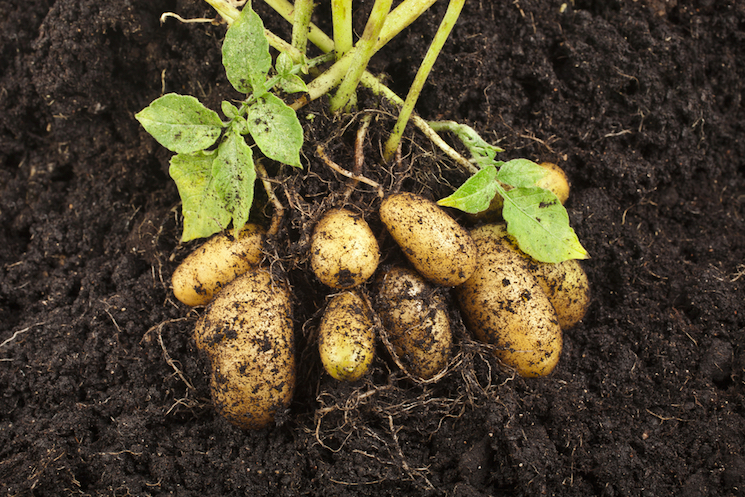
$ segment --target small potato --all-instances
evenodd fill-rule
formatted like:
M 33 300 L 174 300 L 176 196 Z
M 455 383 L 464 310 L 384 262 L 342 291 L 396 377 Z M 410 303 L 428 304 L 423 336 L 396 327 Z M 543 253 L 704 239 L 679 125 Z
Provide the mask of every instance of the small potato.
M 344 292 L 333 297 L 325 310 L 319 329 L 319 350 L 321 359 L 325 369 L 332 377 L 338 380 L 349 381 L 357 380 L 367 372 L 374 356 L 374 337 L 373 324 L 367 304 L 359 295 L 353 292 Z
M 505 363 L 514 368 L 522 376 L 529 377 L 549 375 L 558 362 L 562 347 L 562 332 L 554 308 L 535 277 L 530 272 L 526 259 L 504 244 L 501 230 L 495 229 L 493 224 L 474 229 L 471 233 L 479 249 L 479 267 L 469 280 L 455 290 L 465 323 L 478 339 L 498 346 L 497 356 Z
M 213 401 L 218 412 L 236 426 L 247 429 L 258 429 L 266 426 L 273 421 L 277 412 L 281 412 L 289 406 L 294 390 L 296 371 L 294 352 L 294 338 L 289 288 L 283 282 L 272 279 L 270 273 L 261 269 L 251 269 L 226 286 L 215 298 L 197 324 L 195 334 L 197 346 L 205 351 L 210 360 L 212 372 L 210 385 Z
M 557 264 L 538 262 L 522 252 L 507 231 L 504 222 L 492 226 L 493 234 L 502 238 L 504 244 L 518 253 L 527 261 L 530 272 L 536 277 L 540 286 L 551 302 L 556 312 L 562 330 L 570 329 L 583 319 L 589 306 L 591 296 L 589 282 L 586 274 L 577 260 L 568 260 Z
M 566 174 L 563 169 L 553 163 L 547 162 L 543 162 L 538 164 L 547 171 L 547 175 L 536 183 L 537 186 L 552 191 L 563 204 L 565 203 L 569 196 L 570 190 L 569 182 Z
M 420 196 L 410 193 L 400 193 L 387 196 L 380 205 L 380 217 L 386 228 L 415 268 L 424 278 L 437 285 L 456 286 L 465 281 L 475 271 L 477 263 L 477 253 L 475 244 L 468 232 L 434 203 Z
M 393 347 L 409 373 L 423 379 L 431 378 L 441 371 L 448 363 L 452 346 L 452 334 L 444 300 L 439 290 L 428 283 L 416 272 L 402 268 L 392 268 L 382 275 L 378 283 L 378 294 L 376 305 L 383 325 L 389 333 Z
M 311 242 L 311 268 L 319 280 L 327 286 L 338 289 L 352 288 L 366 281 L 376 271 L 380 256 L 378 244 L 369 226 L 362 216 L 345 209 L 333 209 L 325 213 L 315 228 Z
M 184 260 L 175 270 L 172 277 L 172 283 L 174 294 L 178 300 L 189 306 L 205 305 L 210 302 L 215 294 L 231 281 L 251 268 L 256 267 L 260 261 L 262 256 L 261 249 L 265 232 L 263 228 L 254 224 L 247 224 L 235 239 L 227 234 L 219 234 L 214 236 L 191 253 Z

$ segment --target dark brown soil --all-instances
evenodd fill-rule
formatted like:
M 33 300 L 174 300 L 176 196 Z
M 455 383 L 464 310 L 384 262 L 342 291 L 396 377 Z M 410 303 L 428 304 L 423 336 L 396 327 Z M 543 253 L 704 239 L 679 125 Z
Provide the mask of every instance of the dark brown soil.
M 220 100 L 234 97 L 219 63 L 224 26 L 157 21 L 164 10 L 188 17 L 213 16 L 201 2 L 127 0 L 117 2 L 0 0 L 0 446 L 0 485 L 3 495 L 388 495 L 733 496 L 745 493 L 745 6 L 736 0 L 568 0 L 565 10 L 550 0 L 471 0 L 436 66 L 417 110 L 426 118 L 465 121 L 507 150 L 503 156 L 559 161 L 574 185 L 567 207 L 577 233 L 593 257 L 585 264 L 595 296 L 585 322 L 566 333 L 564 356 L 548 379 L 520 379 L 501 367 L 465 335 L 454 310 L 460 360 L 438 384 L 419 385 L 400 376 L 381 347 L 372 375 L 355 384 L 341 384 L 321 373 L 312 337 L 326 292 L 302 270 L 308 261 L 291 259 L 304 248 L 300 211 L 287 216 L 285 243 L 274 246 L 296 289 L 296 327 L 302 376 L 293 405 L 271 429 L 243 432 L 216 415 L 210 403 L 206 360 L 197 353 L 191 333 L 198 313 L 174 301 L 169 288 L 170 273 L 193 245 L 181 246 L 179 196 L 166 171 L 170 155 L 143 131 L 132 115 L 163 92 L 192 93 L 217 110 Z M 394 90 L 404 93 L 447 2 L 442 2 L 376 58 L 372 69 L 390 74 Z M 431 182 L 463 180 L 421 136 L 410 132 L 404 159 L 420 176 L 402 184 L 433 195 L 449 187 Z M 339 185 L 308 147 L 303 172 L 287 171 L 289 185 L 303 184 L 299 206 L 315 209 Z M 343 133 L 319 103 L 301 112 L 317 115 L 307 143 L 330 141 L 328 153 L 340 163 L 351 157 L 356 121 Z M 392 123 L 384 118 L 370 139 L 366 174 L 376 175 L 377 140 Z M 374 207 L 375 196 L 366 190 L 357 197 Z M 363 95 L 366 107 L 378 105 Z

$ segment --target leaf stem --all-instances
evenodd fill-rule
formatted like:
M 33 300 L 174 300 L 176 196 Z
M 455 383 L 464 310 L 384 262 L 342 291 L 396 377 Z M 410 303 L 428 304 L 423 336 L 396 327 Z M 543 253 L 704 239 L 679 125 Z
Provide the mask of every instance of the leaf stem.
M 392 133 L 386 143 L 384 149 L 384 161 L 389 162 L 392 158 L 399 144 L 407 123 L 426 80 L 444 44 L 458 19 L 465 0 L 451 0 L 445 15 L 442 20 L 437 32 L 419 68 L 402 107 Z

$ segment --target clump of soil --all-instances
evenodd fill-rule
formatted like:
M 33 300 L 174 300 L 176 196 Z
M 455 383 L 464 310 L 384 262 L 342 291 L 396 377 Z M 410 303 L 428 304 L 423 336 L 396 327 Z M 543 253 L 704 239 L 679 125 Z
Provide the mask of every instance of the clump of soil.
M 381 348 L 372 373 L 358 383 L 342 384 L 322 373 L 312 340 L 325 293 L 307 270 L 308 229 L 324 207 L 341 202 L 346 180 L 332 173 L 313 153 L 319 143 L 338 164 L 351 164 L 359 116 L 333 118 L 319 101 L 301 112 L 307 139 L 303 171 L 288 171 L 279 193 L 291 207 L 270 257 L 296 288 L 296 329 L 301 379 L 293 405 L 270 430 L 240 431 L 218 416 L 210 404 L 206 360 L 197 354 L 191 333 L 198 314 L 175 301 L 169 288 L 170 273 L 194 244 L 180 245 L 180 199 L 167 171 L 170 155 L 143 131 L 132 115 L 165 91 L 193 94 L 215 110 L 221 100 L 235 97 L 220 65 L 221 26 L 157 22 L 162 11 L 174 11 L 185 17 L 213 17 L 206 4 L 195 2 L 4 2 L 0 51 L 0 486 L 7 495 L 111 494 L 390 495 L 739 495 L 745 487 L 745 264 L 745 157 L 743 97 L 745 93 L 745 7 L 733 1 L 572 1 L 560 6 L 548 0 L 468 2 L 417 106 L 423 118 L 464 121 L 507 150 L 503 156 L 557 162 L 568 172 L 573 188 L 567 207 L 575 230 L 592 257 L 585 265 L 593 287 L 593 302 L 585 321 L 565 335 L 565 349 L 557 370 L 547 379 L 521 379 L 505 369 L 460 326 L 456 326 L 457 356 L 438 383 L 422 384 L 402 376 Z M 379 144 L 392 124 L 391 110 L 363 92 L 362 101 L 376 118 L 365 143 L 365 173 L 387 187 L 418 191 L 436 199 L 450 192 L 465 176 L 413 130 L 407 134 L 399 170 L 379 167 Z M 390 75 L 393 89 L 404 95 L 446 5 L 437 5 L 375 58 L 372 70 Z M 377 193 L 361 184 L 348 201 L 367 216 L 377 234 L 382 228 L 375 216 Z M 397 259 L 391 243 L 383 246 L 387 263 Z M 359 2 L 359 20 L 372 2 Z

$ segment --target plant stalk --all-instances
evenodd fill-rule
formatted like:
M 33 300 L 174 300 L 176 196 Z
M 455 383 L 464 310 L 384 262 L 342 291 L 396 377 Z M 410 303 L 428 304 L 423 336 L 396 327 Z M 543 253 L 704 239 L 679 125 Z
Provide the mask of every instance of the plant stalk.
M 426 80 L 442 48 L 459 17 L 465 0 L 451 0 L 439 27 L 419 68 L 402 107 L 392 133 L 389 137 L 384 148 L 384 160 L 390 163 L 399 144 L 407 123 Z
M 292 39 L 292 46 L 303 54 L 306 53 L 310 21 L 313 10 L 314 4 L 313 0 L 296 0 L 294 7 Z
M 331 2 L 333 29 L 333 35 L 336 54 L 336 60 L 340 59 L 344 54 L 352 49 L 353 45 L 352 10 L 352 0 L 332 0 Z
M 350 111 L 349 104 L 355 94 L 357 87 L 370 59 L 376 51 L 378 39 L 386 18 L 390 11 L 392 0 L 376 0 L 363 33 L 356 46 L 354 57 L 335 95 L 331 98 L 330 107 L 332 112 L 337 112 L 343 108 Z

